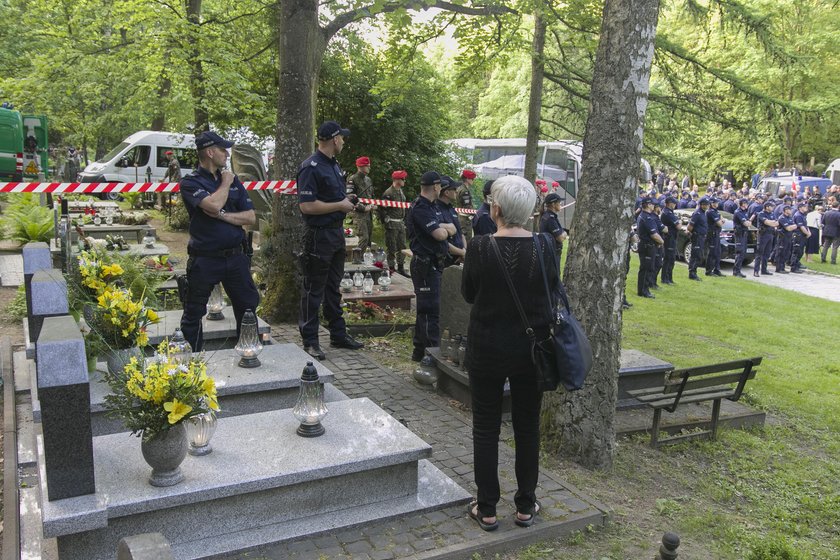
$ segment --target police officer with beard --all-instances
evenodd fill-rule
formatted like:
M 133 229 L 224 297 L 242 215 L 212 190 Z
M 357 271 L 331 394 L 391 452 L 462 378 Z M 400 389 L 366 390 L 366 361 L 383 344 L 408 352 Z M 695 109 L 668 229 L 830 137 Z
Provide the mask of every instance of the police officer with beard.
M 637 279 L 637 296 L 654 299 L 649 289 L 653 282 L 656 251 L 656 246 L 661 246 L 664 242 L 660 235 L 659 222 L 653 215 L 653 200 L 648 197 L 642 199 L 640 206 L 641 211 L 637 220 L 637 226 L 636 230 L 640 240 L 638 250 L 640 261 L 640 266 Z
M 692 215 L 686 230 L 690 233 L 691 252 L 689 260 L 689 279 L 697 281 L 701 280 L 697 274 L 697 269 L 703 257 L 703 251 L 705 246 L 708 229 L 708 221 L 706 213 L 709 207 L 709 199 L 704 197 L 699 200 L 699 208 Z
M 748 238 L 751 221 L 747 214 L 748 208 L 748 200 L 744 198 L 739 200 L 739 206 L 735 211 L 733 215 L 734 231 L 736 255 L 732 275 L 736 277 L 747 278 L 741 271 L 745 254 L 746 256 Z

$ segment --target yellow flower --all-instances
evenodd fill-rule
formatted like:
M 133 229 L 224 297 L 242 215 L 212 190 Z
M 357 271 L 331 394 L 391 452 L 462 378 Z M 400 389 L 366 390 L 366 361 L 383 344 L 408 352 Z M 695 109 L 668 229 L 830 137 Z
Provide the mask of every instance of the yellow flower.
M 187 414 L 192 410 L 192 407 L 180 402 L 176 398 L 172 401 L 164 404 L 164 409 L 169 412 L 168 419 L 169 423 L 174 425 L 178 422 Z
M 146 318 L 153 323 L 155 323 L 159 321 L 159 316 L 155 311 L 151 309 L 147 309 L 146 312 Z
M 102 266 L 101 273 L 102 276 L 108 276 L 115 277 L 120 275 L 124 273 L 124 271 L 120 265 L 116 263 L 113 264 Z
M 138 346 L 146 346 L 148 343 L 148 337 L 147 332 L 143 331 L 138 334 L 136 341 Z

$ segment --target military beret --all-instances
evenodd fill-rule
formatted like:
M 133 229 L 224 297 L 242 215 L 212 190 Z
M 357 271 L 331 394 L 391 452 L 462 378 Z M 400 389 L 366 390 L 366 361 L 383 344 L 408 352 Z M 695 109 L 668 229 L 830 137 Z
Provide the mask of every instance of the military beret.
M 538 187 L 547 186 L 547 184 L 546 180 L 542 179 L 536 179 L 535 181 L 535 185 Z
M 339 135 L 347 137 L 350 136 L 350 130 L 343 128 L 335 121 L 326 121 L 319 126 L 317 132 L 318 138 L 322 140 L 329 140 Z
M 358 167 L 367 166 L 371 164 L 370 158 L 366 156 L 361 156 L 356 159 L 355 164 Z
M 476 173 L 472 170 L 468 169 L 464 169 L 461 173 L 461 177 L 467 179 L 475 179 L 476 177 Z
M 174 151 L 168 150 L 163 153 L 166 155 L 174 155 L 173 152 Z
M 559 182 L 555 181 L 553 181 L 551 187 L 552 185 L 552 188 L 556 189 L 560 186 Z
M 403 179 L 403 180 L 407 178 L 407 172 L 404 170 L 397 170 L 393 172 L 392 173 L 392 179 Z
M 424 186 L 431 186 L 435 184 L 442 184 L 441 176 L 437 172 L 433 171 L 428 171 L 423 173 L 420 180 L 420 184 Z

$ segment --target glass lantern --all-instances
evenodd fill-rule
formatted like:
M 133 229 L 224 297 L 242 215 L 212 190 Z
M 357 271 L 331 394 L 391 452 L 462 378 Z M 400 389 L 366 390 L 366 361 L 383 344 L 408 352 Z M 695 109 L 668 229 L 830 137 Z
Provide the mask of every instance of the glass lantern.
M 175 332 L 169 340 L 168 343 L 168 347 L 169 355 L 179 364 L 188 365 L 192 357 L 192 349 L 190 343 L 185 338 L 180 327 L 176 327 Z
M 147 230 L 145 234 L 142 239 L 142 244 L 147 248 L 153 248 L 156 241 L 155 235 L 151 230 Z
M 221 284 L 216 284 L 212 290 L 207 305 L 207 320 L 222 320 L 225 318 L 222 312 L 224 306 L 224 302 Z
M 372 266 L 374 262 L 374 256 L 369 246 L 364 250 L 363 259 L 364 264 L 368 266 Z
M 373 293 L 374 282 L 370 272 L 365 274 L 363 282 L 363 293 L 368 295 Z
M 432 385 L 438 380 L 438 373 L 433 358 L 427 354 L 421 360 L 418 367 L 413 373 L 414 380 L 423 385 Z
M 96 213 L 93 218 L 93 223 L 96 227 L 97 226 L 101 225 L 102 221 L 101 217 L 99 213 Z
M 255 368 L 261 365 L 257 355 L 262 351 L 263 346 L 260 340 L 258 330 L 258 322 L 255 314 L 249 309 L 244 313 L 240 330 L 240 337 L 234 349 L 241 357 L 238 363 L 238 367 L 249 368 Z
M 384 268 L 377 281 L 381 291 L 388 291 L 391 284 L 391 279 L 389 270 L 386 268 Z
M 361 288 L 363 285 L 364 278 L 363 274 L 359 271 L 358 271 L 354 273 L 353 278 L 353 286 L 357 288 Z
M 363 257 L 362 250 L 358 247 L 352 248 L 352 255 L 351 260 L 352 264 L 363 264 Z
M 185 423 L 189 443 L 188 448 L 188 453 L 193 456 L 203 456 L 212 452 L 212 447 L 209 442 L 216 430 L 217 424 L 217 419 L 214 412 L 210 411 L 189 418 Z
M 113 209 L 111 208 L 107 208 L 104 212 L 105 220 L 105 224 L 111 226 L 109 225 L 113 225 L 114 215 Z
M 316 437 L 325 433 L 325 429 L 321 423 L 328 411 L 324 401 L 324 391 L 323 384 L 320 380 L 316 369 L 310 360 L 304 368 L 301 376 L 298 400 L 292 410 L 293 415 L 300 423 L 296 433 L 302 437 Z
M 341 291 L 345 293 L 349 293 L 352 289 L 354 285 L 353 280 L 348 272 L 345 272 L 341 281 L 340 282 L 340 287 Z
M 379 247 L 376 252 L 374 256 L 374 261 L 377 262 L 383 263 L 383 265 L 386 264 L 387 258 L 385 251 L 380 247 Z

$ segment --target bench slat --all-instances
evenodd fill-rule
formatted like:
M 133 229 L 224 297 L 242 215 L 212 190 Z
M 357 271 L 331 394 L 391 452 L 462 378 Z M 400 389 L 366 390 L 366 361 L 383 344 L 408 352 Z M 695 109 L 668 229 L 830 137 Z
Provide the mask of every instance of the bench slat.
M 693 395 L 683 395 L 679 402 L 680 405 L 714 400 L 731 397 L 735 395 L 735 389 L 727 389 L 716 392 L 705 392 Z M 645 404 L 653 408 L 664 408 L 672 405 L 676 397 L 670 395 L 664 398 L 647 401 Z
M 659 389 L 657 392 L 651 392 L 644 395 L 634 396 L 641 402 L 646 403 L 663 400 L 673 401 L 676 397 L 676 395 L 672 393 L 666 393 Z M 719 392 L 730 391 L 734 391 L 734 389 L 728 386 L 714 386 L 716 387 L 688 390 L 683 392 L 681 397 L 693 396 L 705 394 L 715 394 Z
M 711 373 L 715 373 L 739 369 L 744 370 L 750 362 L 755 367 L 761 364 L 762 357 L 754 357 L 756 358 L 745 359 L 729 362 L 674 370 L 671 374 L 673 377 L 687 375 L 691 376 L 696 375 L 701 375 Z
M 697 379 L 689 379 L 685 384 L 684 395 L 688 390 L 723 385 L 740 382 L 744 373 L 745 372 L 727 373 L 714 375 L 710 375 Z M 664 393 L 672 393 L 677 392 L 682 384 L 682 379 L 669 379 L 665 381 Z M 745 379 L 749 380 L 754 378 L 757 370 L 753 368 Z

